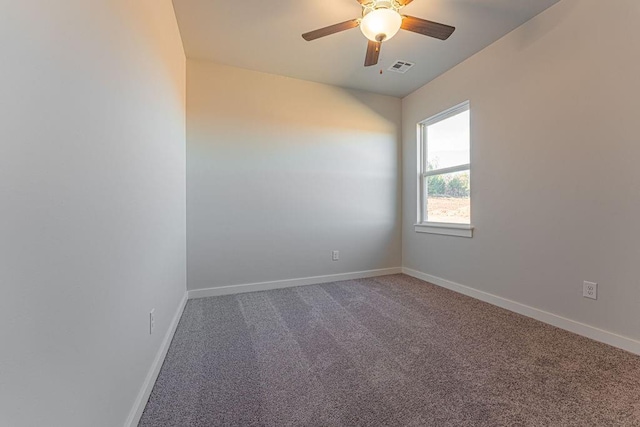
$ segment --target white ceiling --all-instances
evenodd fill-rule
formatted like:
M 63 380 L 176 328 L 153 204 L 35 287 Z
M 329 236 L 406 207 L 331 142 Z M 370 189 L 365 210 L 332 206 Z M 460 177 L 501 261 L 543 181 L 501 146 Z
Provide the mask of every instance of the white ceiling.
M 367 68 L 363 66 L 367 41 L 358 28 L 353 29 L 310 42 L 303 40 L 300 34 L 361 16 L 361 6 L 355 0 L 173 0 L 187 56 L 193 59 L 205 59 L 232 66 L 400 97 L 405 96 L 503 36 L 560 0 L 415 0 L 403 9 L 402 13 L 454 26 L 456 30 L 446 42 L 401 30 L 394 38 L 383 44 L 378 65 Z M 386 71 L 395 60 L 405 60 L 417 64 L 404 75 Z

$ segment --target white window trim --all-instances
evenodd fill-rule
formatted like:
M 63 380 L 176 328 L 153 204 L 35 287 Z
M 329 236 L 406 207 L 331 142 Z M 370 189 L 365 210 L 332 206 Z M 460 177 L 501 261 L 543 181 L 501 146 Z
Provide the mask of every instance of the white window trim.
M 420 223 L 414 225 L 415 232 L 461 237 L 472 238 L 474 227 L 468 224 L 445 223 L 433 222 L 426 222 Z
M 424 139 L 426 136 L 425 128 L 431 125 L 466 111 L 470 110 L 469 101 L 466 101 L 418 123 L 417 127 L 418 155 L 418 165 L 419 169 L 418 176 L 418 204 L 417 211 L 418 223 L 414 225 L 415 232 L 472 238 L 474 227 L 470 224 L 463 224 L 422 221 L 425 216 L 425 202 L 423 198 L 425 177 L 469 170 L 471 173 L 471 165 L 467 164 L 461 165 L 429 171 L 425 171 L 427 153 L 425 149 L 425 143 Z

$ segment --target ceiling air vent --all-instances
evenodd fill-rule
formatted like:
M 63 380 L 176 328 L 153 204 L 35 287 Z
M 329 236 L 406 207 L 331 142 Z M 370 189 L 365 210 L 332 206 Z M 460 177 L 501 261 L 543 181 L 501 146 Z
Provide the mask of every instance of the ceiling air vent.
M 402 61 L 398 60 L 392 65 L 388 68 L 388 72 L 389 71 L 395 72 L 403 74 L 407 72 L 410 68 L 414 66 L 415 64 L 406 61 Z

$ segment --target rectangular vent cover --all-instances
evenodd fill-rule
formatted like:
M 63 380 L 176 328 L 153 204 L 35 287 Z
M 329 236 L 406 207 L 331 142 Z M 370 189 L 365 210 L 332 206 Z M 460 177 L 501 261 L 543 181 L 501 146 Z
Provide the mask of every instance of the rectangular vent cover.
M 415 64 L 405 61 L 403 61 L 397 60 L 394 64 L 389 67 L 388 70 L 389 71 L 395 72 L 403 74 L 407 72 L 410 68 L 414 66 Z

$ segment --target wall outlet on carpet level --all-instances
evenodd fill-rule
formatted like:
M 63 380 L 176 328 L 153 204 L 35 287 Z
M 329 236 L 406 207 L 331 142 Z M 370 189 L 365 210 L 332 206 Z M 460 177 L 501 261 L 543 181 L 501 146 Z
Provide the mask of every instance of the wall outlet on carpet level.
M 149 331 L 150 335 L 152 335 L 154 331 L 155 327 L 155 309 L 152 309 L 149 314 Z
M 332 253 L 332 260 L 334 261 L 338 261 L 339 259 L 339 251 L 337 250 L 333 250 Z
M 583 283 L 583 297 L 592 299 L 597 300 L 597 290 L 598 286 L 597 283 L 585 281 Z

